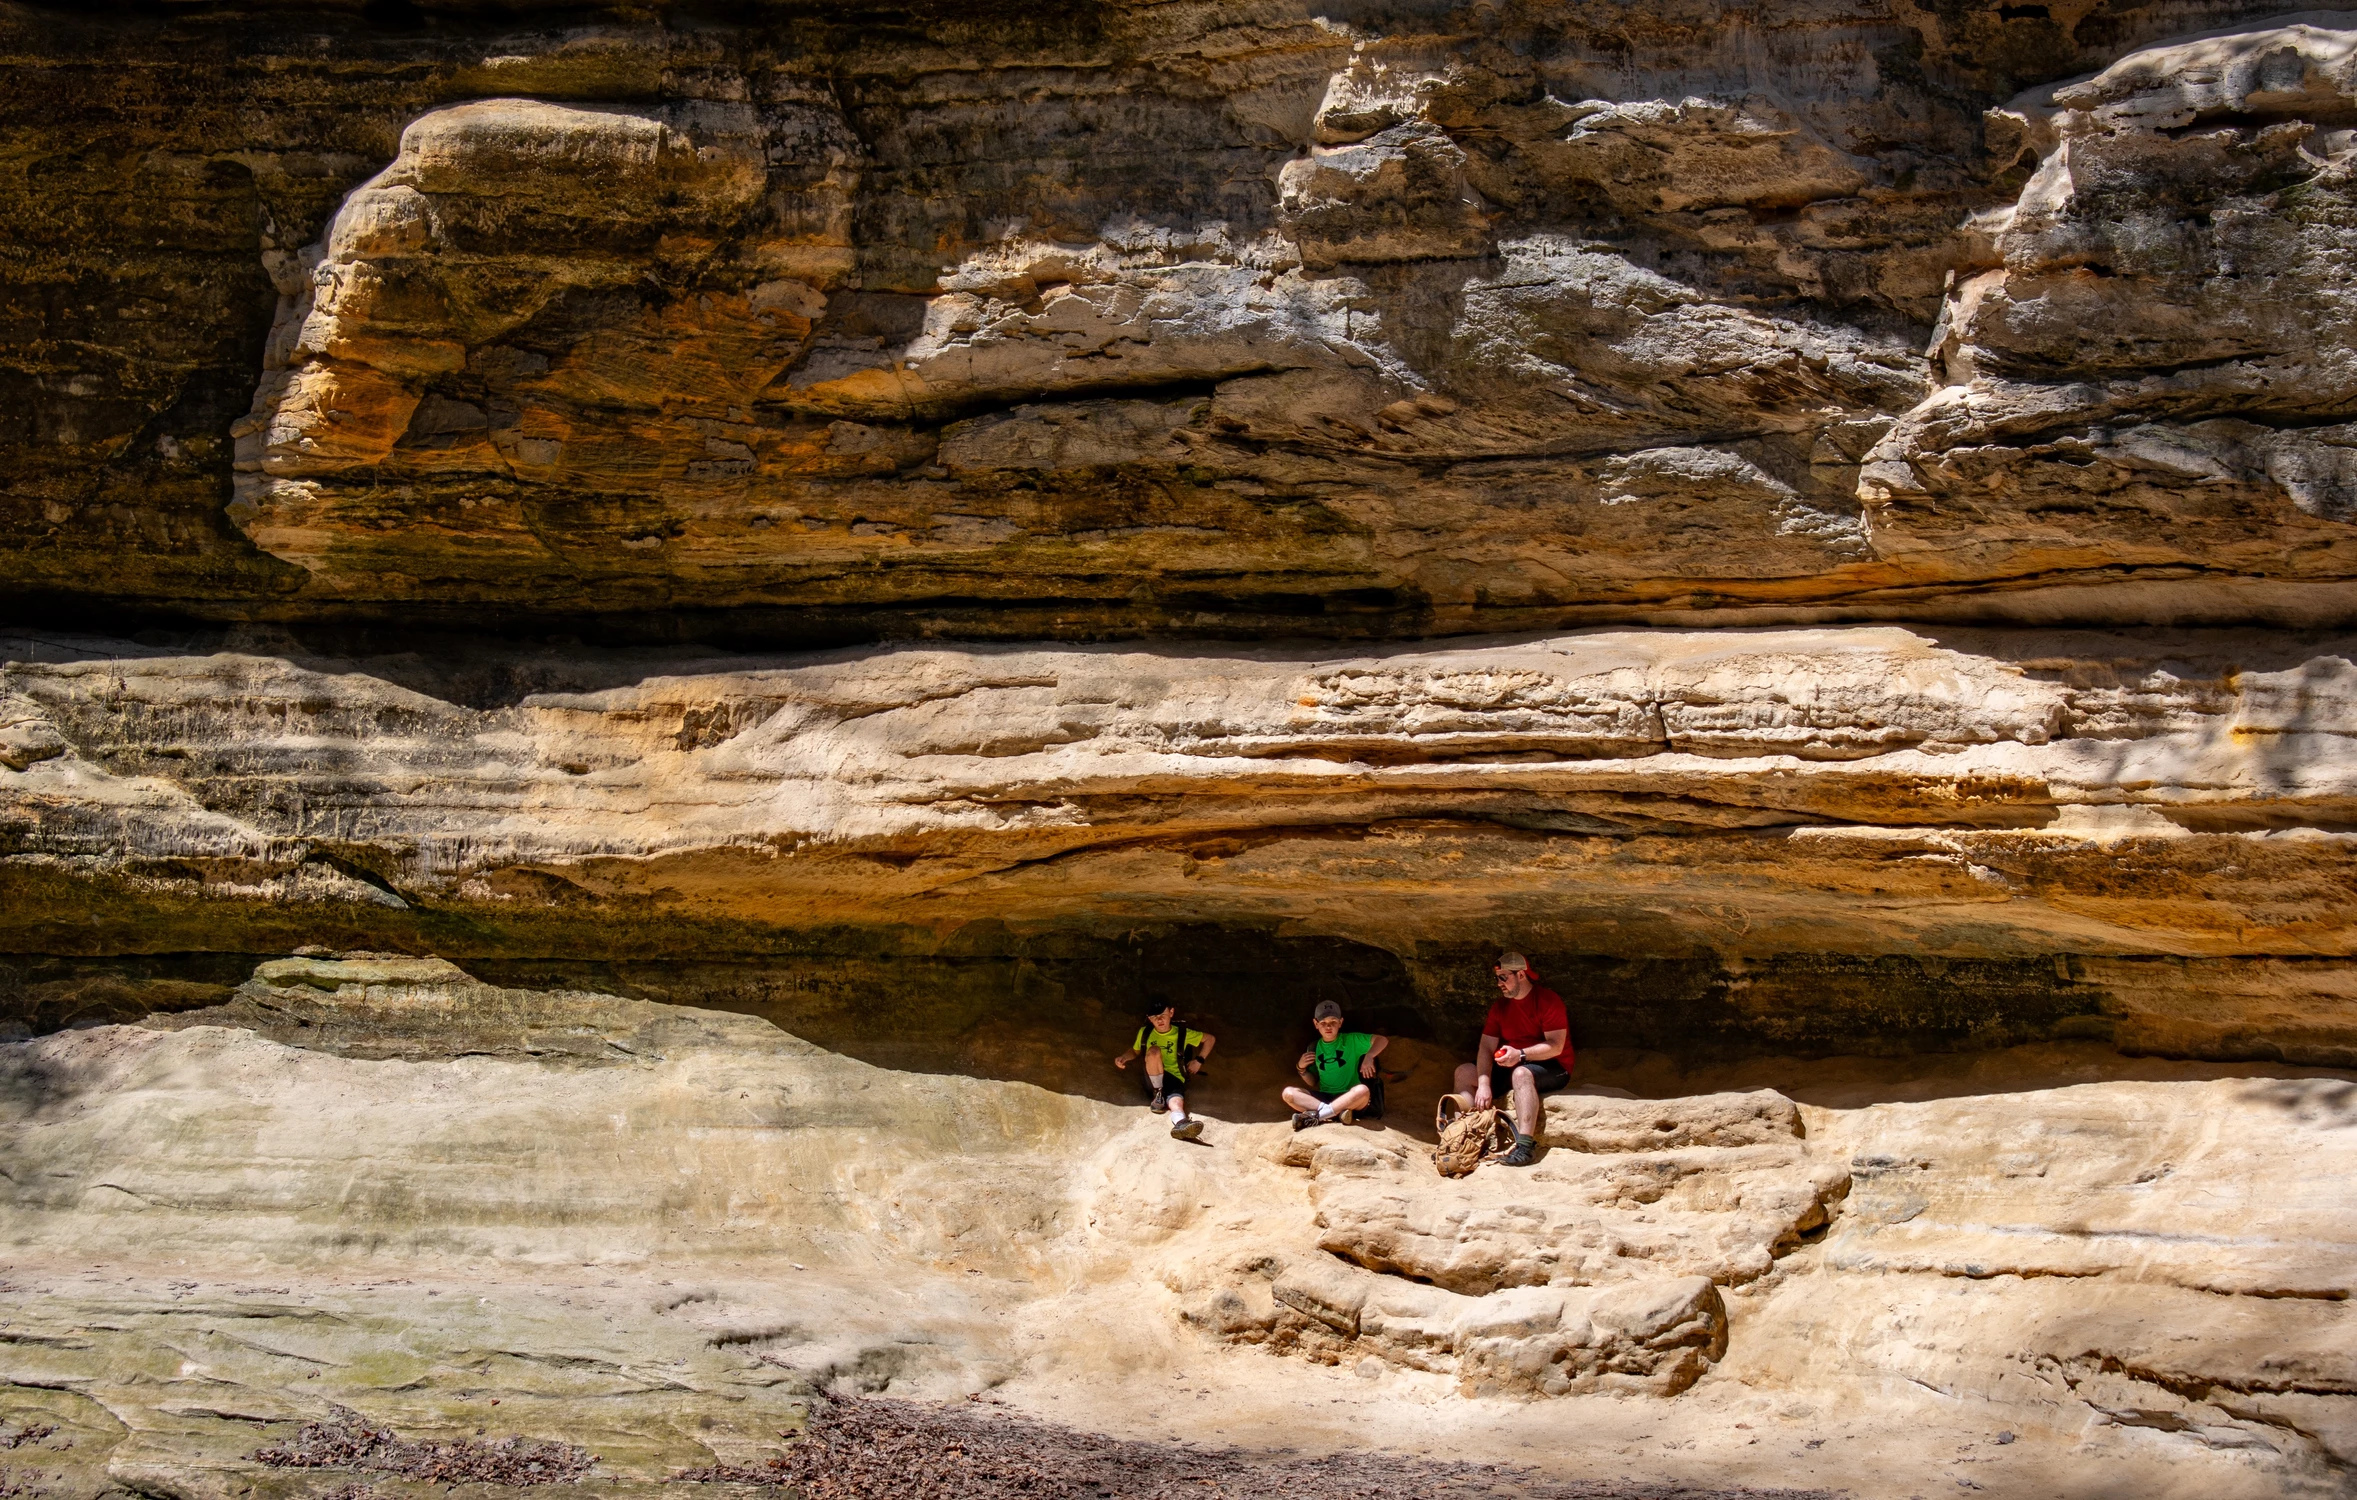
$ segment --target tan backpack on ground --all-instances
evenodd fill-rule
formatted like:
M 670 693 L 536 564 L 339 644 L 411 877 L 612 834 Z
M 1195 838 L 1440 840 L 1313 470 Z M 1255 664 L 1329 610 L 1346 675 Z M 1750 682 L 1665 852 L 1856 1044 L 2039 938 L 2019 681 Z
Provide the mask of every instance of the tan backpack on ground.
M 1450 1094 L 1442 1097 L 1436 1117 L 1440 1140 L 1434 1155 L 1434 1166 L 1443 1177 L 1459 1177 L 1471 1173 L 1482 1161 L 1505 1154 L 1514 1144 L 1513 1126 L 1503 1113 L 1495 1108 L 1477 1111 L 1470 1108 L 1471 1102 L 1462 1095 Z

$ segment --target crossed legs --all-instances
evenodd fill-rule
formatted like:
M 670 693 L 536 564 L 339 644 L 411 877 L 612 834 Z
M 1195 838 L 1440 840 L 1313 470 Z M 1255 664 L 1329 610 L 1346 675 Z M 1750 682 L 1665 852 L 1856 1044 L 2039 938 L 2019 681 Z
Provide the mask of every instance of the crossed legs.
M 1365 1109 L 1372 1101 L 1372 1091 L 1367 1083 L 1361 1082 L 1330 1101 L 1322 1101 L 1308 1089 L 1290 1085 L 1283 1089 L 1282 1096 L 1287 1105 L 1297 1112 L 1315 1113 L 1325 1118 L 1332 1118 L 1347 1110 Z

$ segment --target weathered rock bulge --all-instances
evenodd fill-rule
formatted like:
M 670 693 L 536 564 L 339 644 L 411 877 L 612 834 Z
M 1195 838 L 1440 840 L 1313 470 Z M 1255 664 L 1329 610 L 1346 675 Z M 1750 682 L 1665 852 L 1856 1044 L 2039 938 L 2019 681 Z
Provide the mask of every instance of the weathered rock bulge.
M 1297 1134 L 1275 1154 L 1284 1165 L 1308 1167 L 1321 1255 L 1290 1260 L 1250 1251 L 1235 1262 L 1243 1288 L 1214 1282 L 1183 1311 L 1188 1321 L 1240 1342 L 1265 1343 L 1333 1362 L 1366 1357 L 1456 1375 L 1464 1392 L 1560 1395 L 1609 1391 L 1677 1394 L 1727 1351 L 1727 1313 L 1717 1287 L 1749 1283 L 1828 1220 L 1828 1204 L 1847 1192 L 1847 1175 L 1836 1164 L 1811 1161 L 1795 1108 L 1767 1092 L 1658 1102 L 1591 1097 L 1549 1099 L 1542 1140 L 1555 1151 L 1527 1175 L 1497 1169 L 1458 1179 L 1435 1178 L 1428 1154 L 1395 1137 L 1368 1143 Z
M 2347 620 L 2350 564 L 2338 260 L 2348 27 L 2338 15 L 2280 20 L 2171 2 L 2051 17 L 2005 6 L 1672 16 L 1637 7 L 1479 7 L 1444 19 L 1107 5 L 1072 26 L 993 15 L 476 18 L 450 13 L 402 34 L 347 16 L 262 10 L 121 23 L 27 11 L 5 21 L 16 158 L 49 164 L 0 189 L 19 422 L 0 435 L 5 576 L 54 603 L 131 602 L 219 618 L 598 622 L 609 632 L 723 631 L 771 645 L 943 630 L 1013 639 L 1169 632 L 1346 636 L 1533 628 L 1744 610 L 1797 617 Z

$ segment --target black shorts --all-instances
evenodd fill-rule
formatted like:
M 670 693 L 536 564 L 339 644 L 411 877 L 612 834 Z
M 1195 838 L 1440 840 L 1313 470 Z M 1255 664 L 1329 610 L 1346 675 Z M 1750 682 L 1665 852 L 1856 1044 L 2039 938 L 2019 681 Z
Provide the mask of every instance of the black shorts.
M 1374 1078 L 1359 1080 L 1368 1088 L 1370 1095 L 1369 1103 L 1356 1112 L 1371 1118 L 1382 1118 L 1384 1113 L 1385 1081 L 1379 1071 Z M 1330 1103 L 1350 1091 L 1330 1092 L 1309 1088 L 1308 1092 L 1322 1103 Z
M 1165 1072 L 1160 1076 L 1165 1095 L 1175 1093 L 1183 1096 L 1186 1092 L 1187 1075 L 1182 1071 L 1178 1073 Z M 1141 1063 L 1138 1075 L 1142 1094 L 1150 1100 L 1156 1089 L 1154 1077 L 1146 1073 Z
M 1570 1085 L 1570 1074 L 1558 1058 L 1525 1062 L 1522 1066 L 1530 1070 L 1538 1093 L 1543 1095 L 1564 1089 Z M 1493 1101 L 1503 1101 L 1511 1095 L 1513 1069 L 1493 1065 L 1490 1076 Z

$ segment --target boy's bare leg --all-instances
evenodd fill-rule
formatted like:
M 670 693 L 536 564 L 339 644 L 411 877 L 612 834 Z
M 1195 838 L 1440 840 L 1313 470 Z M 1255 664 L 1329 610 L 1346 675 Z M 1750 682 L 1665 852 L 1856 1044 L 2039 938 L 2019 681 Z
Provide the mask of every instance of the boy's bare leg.
M 1321 1101 L 1307 1090 L 1291 1087 L 1283 1089 L 1283 1097 L 1286 1103 L 1298 1112 L 1312 1113 L 1325 1120 L 1331 1120 L 1345 1111 L 1365 1108 L 1372 1098 L 1370 1086 L 1362 1082 L 1331 1101 Z

